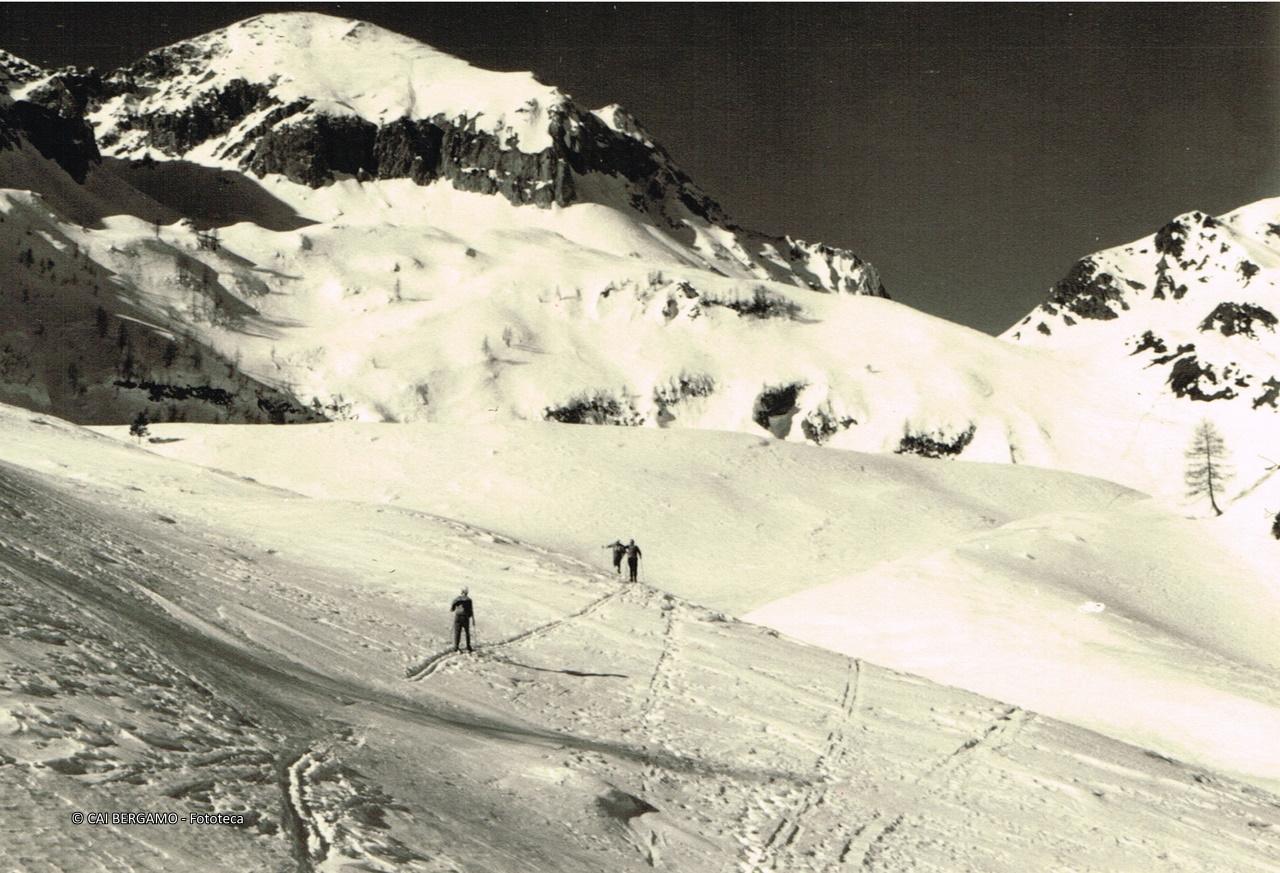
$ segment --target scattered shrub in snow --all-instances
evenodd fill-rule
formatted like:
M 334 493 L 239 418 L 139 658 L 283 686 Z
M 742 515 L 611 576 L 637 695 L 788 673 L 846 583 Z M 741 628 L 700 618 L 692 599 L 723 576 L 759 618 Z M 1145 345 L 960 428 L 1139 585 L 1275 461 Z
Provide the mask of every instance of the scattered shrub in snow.
M 116 380 L 113 384 L 120 388 L 144 390 L 148 392 L 148 399 L 152 402 L 160 402 L 167 399 L 176 400 L 194 399 L 228 408 L 234 400 L 233 394 L 223 389 L 209 386 L 189 386 L 158 383 L 147 380 L 136 381 L 129 379 L 124 380 Z
M 896 454 L 914 454 L 931 458 L 940 458 L 946 456 L 958 456 L 972 440 L 976 432 L 976 425 L 971 423 L 967 429 L 949 438 L 941 430 L 935 434 L 925 433 L 913 433 L 908 426 L 904 427 L 904 435 L 895 451 Z
M 1245 281 L 1245 285 L 1258 273 L 1260 268 L 1255 264 L 1248 260 L 1243 260 L 1238 264 L 1238 269 Z
M 854 418 L 847 416 L 835 416 L 826 402 L 806 415 L 801 422 L 801 428 L 805 438 L 817 445 L 821 445 L 840 432 L 858 423 Z
M 1270 312 L 1256 305 L 1225 302 L 1218 305 L 1200 324 L 1198 329 L 1202 332 L 1217 329 L 1225 336 L 1242 334 L 1251 338 L 1256 338 L 1253 327 L 1255 322 L 1273 331 L 1278 319 Z
M 545 408 L 543 412 L 544 420 L 553 420 L 561 423 L 607 425 L 638 426 L 644 424 L 644 418 L 629 402 L 623 403 L 603 391 L 578 396 L 562 406 Z
M 804 312 L 801 306 L 788 299 L 770 291 L 762 286 L 757 286 L 749 300 L 729 299 L 717 299 L 704 295 L 703 300 L 706 305 L 719 306 L 731 309 L 741 316 L 765 319 L 774 318 L 796 319 Z
M 150 423 L 145 411 L 139 411 L 130 426 L 129 433 L 140 443 L 143 437 L 147 436 L 149 432 L 148 428 Z
M 689 374 L 683 372 L 678 376 L 663 384 L 655 386 L 653 392 L 653 402 L 658 409 L 660 422 L 674 420 L 675 416 L 670 410 L 689 398 L 707 397 L 714 393 L 716 386 L 715 380 L 708 374 Z
M 779 438 L 784 438 L 790 431 L 791 417 L 796 411 L 796 402 L 800 391 L 805 387 L 803 383 L 791 383 L 780 386 L 765 388 L 756 399 L 753 410 L 753 421 Z

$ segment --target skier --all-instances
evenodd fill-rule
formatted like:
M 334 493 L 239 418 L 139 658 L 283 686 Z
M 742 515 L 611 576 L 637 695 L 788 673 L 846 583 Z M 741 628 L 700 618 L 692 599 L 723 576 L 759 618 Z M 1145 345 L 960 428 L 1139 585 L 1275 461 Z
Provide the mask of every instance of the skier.
M 636 544 L 634 539 L 631 539 L 625 549 L 625 553 L 627 558 L 629 573 L 629 581 L 633 583 L 637 581 L 637 574 L 638 562 L 641 556 L 641 550 Z
M 626 546 L 622 544 L 620 538 L 602 548 L 612 549 L 612 559 L 615 572 L 620 575 L 622 558 L 626 550 Z
M 468 589 L 464 587 L 459 596 L 452 601 L 450 609 L 453 615 L 453 629 L 455 652 L 461 651 L 460 647 L 461 637 L 465 632 L 467 644 L 467 651 L 472 653 L 471 628 L 474 624 L 474 614 L 472 601 L 468 594 Z

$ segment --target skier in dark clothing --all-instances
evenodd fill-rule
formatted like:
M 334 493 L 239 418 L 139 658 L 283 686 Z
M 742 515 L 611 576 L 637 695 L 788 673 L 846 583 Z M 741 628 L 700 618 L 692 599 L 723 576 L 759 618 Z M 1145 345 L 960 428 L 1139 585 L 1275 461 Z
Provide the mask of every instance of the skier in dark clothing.
M 603 548 L 612 549 L 612 557 L 613 565 L 617 574 L 621 575 L 621 564 L 622 558 L 626 550 L 626 546 L 619 539 L 613 542 L 604 546 Z
M 631 539 L 625 549 L 629 572 L 629 581 L 633 583 L 637 581 L 637 572 L 639 559 L 641 558 L 641 550 L 636 544 L 634 539 Z
M 472 601 L 469 596 L 467 588 L 463 588 L 459 596 L 452 601 L 450 609 L 453 615 L 453 629 L 455 652 L 460 651 L 461 637 L 465 632 L 468 652 L 472 652 L 471 629 L 474 623 L 474 614 Z

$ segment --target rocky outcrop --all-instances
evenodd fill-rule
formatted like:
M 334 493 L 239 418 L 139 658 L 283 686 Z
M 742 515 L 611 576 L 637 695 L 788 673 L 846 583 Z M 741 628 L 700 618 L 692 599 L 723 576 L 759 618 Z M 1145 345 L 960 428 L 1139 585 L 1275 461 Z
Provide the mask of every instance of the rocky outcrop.
M 1273 331 L 1278 319 L 1271 312 L 1255 304 L 1245 303 L 1224 302 L 1218 305 L 1198 326 L 1201 332 L 1217 330 L 1225 336 L 1242 335 L 1256 339 L 1254 328 L 1255 324 Z
M 1123 292 L 1111 274 L 1099 271 L 1094 259 L 1087 257 L 1077 262 L 1066 277 L 1055 285 L 1050 294 L 1050 304 L 1059 306 L 1084 319 L 1108 320 L 1117 318 L 1118 314 L 1110 304 L 1117 303 L 1122 310 L 1128 307 L 1123 300 Z
M 44 157 L 55 162 L 79 183 L 83 183 L 91 166 L 99 162 L 101 158 L 90 126 L 82 118 L 67 118 L 55 111 L 35 103 L 22 100 L 0 107 L 0 148 L 14 148 L 22 137 Z
M 1172 366 L 1167 382 L 1171 390 L 1176 396 L 1196 401 L 1209 401 L 1234 398 L 1236 393 L 1230 385 L 1224 385 L 1216 391 L 1205 391 L 1203 383 L 1217 387 L 1220 379 L 1210 364 L 1201 364 L 1197 357 L 1193 355 L 1178 359 Z

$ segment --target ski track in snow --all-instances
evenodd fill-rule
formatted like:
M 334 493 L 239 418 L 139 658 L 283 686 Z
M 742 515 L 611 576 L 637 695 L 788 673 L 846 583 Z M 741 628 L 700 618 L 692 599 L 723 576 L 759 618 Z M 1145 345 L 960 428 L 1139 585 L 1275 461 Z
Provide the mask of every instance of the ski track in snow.
M 677 750 L 663 731 L 664 721 L 661 706 L 663 696 L 673 692 L 673 671 L 677 645 L 676 630 L 679 613 L 679 603 L 671 596 L 650 588 L 647 592 L 646 604 L 658 603 L 665 616 L 662 631 L 662 645 L 646 690 L 646 696 L 641 711 L 640 722 L 646 742 L 659 744 L 669 751 Z M 637 845 L 649 866 L 657 868 L 662 865 L 662 848 L 664 840 L 659 830 L 650 827 L 647 839 L 637 839 Z M 642 796 L 648 802 L 655 801 L 664 770 L 651 761 L 642 770 L 639 777 Z M 643 822 L 643 815 L 637 818 Z
M 957 788 L 963 793 L 963 778 L 956 777 L 977 763 L 975 758 L 985 754 L 996 754 L 1015 743 L 1021 732 L 1035 716 L 1017 707 L 1008 707 L 979 735 L 967 740 L 947 756 L 935 762 L 914 780 L 912 791 L 907 794 L 906 803 L 890 804 L 876 811 L 872 817 L 856 826 L 853 837 L 842 848 L 839 855 L 842 865 L 851 857 L 859 859 L 859 866 L 868 871 L 876 869 L 887 842 L 908 823 L 915 803 L 927 797 L 931 791 L 943 787 Z
M 851 838 L 843 839 L 844 822 L 840 820 L 832 831 L 815 835 L 818 845 L 810 849 L 806 858 L 798 856 L 795 846 L 811 812 L 825 803 L 830 785 L 841 776 L 850 751 L 850 728 L 857 719 L 862 700 L 862 665 L 860 659 L 851 659 L 838 710 L 837 721 L 827 734 L 824 747 L 815 762 L 810 780 L 800 791 L 798 799 L 792 800 L 786 795 L 752 796 L 743 818 L 745 829 L 739 837 L 744 849 L 735 869 L 743 873 L 759 873 L 763 871 L 788 871 L 803 867 L 822 872 L 838 869 L 849 852 Z M 768 823 L 778 805 L 788 805 L 770 828 Z M 768 829 L 768 835 L 761 840 L 762 829 Z
M 1028 712 L 783 640 L 764 629 L 731 621 L 648 585 L 627 585 L 589 565 L 464 526 L 405 527 L 399 512 L 361 517 L 389 523 L 370 544 L 410 531 L 422 532 L 435 587 L 377 589 L 365 568 L 330 577 L 318 572 L 335 554 L 319 552 L 308 565 L 261 557 L 279 529 L 253 546 L 244 531 L 284 511 L 285 503 L 256 505 L 241 528 L 216 529 L 197 517 L 204 500 L 170 507 L 153 482 L 135 505 L 94 482 L 61 482 L 0 467 L 0 663 L 13 664 L 0 680 L 0 726 L 1 752 L 29 759 L 0 767 L 3 812 L 16 825 L 34 824 L 28 853 L 51 858 L 66 841 L 49 828 L 50 809 L 157 803 L 261 810 L 273 834 L 110 829 L 89 830 L 89 858 L 75 867 L 33 866 L 0 845 L 0 870 L 162 871 L 226 869 L 413 871 L 650 869 L 817 873 L 847 870 L 1019 870 L 1018 852 L 1032 852 L 1039 870 L 1079 857 L 1078 870 L 1145 873 L 1168 851 L 1170 870 L 1228 869 L 1258 873 L 1280 857 L 1274 841 L 1280 798 L 1052 723 Z M 466 580 L 493 579 L 492 595 L 518 607 L 491 660 L 419 662 L 420 678 L 435 676 L 428 694 L 387 670 L 388 652 L 418 639 L 448 576 L 471 549 L 483 560 Z M 631 813 L 609 819 L 595 804 L 607 788 L 636 803 Z M 498 719 L 436 707 L 471 702 Z M 295 516 L 320 522 L 327 504 L 318 501 Z M 85 714 L 122 700 L 128 714 Z M 419 590 L 419 612 L 401 608 Z M 594 672 L 557 668 L 591 661 Z M 1034 723 L 1035 744 L 1021 736 Z
M 560 628 L 570 621 L 587 616 L 599 609 L 622 594 L 625 588 L 619 588 L 592 601 L 579 610 L 564 617 L 552 620 L 533 628 L 495 642 L 476 646 L 476 654 L 483 654 L 547 634 Z M 406 678 L 412 681 L 418 681 L 432 675 L 445 664 L 470 653 L 459 652 L 451 648 L 434 655 L 410 668 L 406 671 Z

